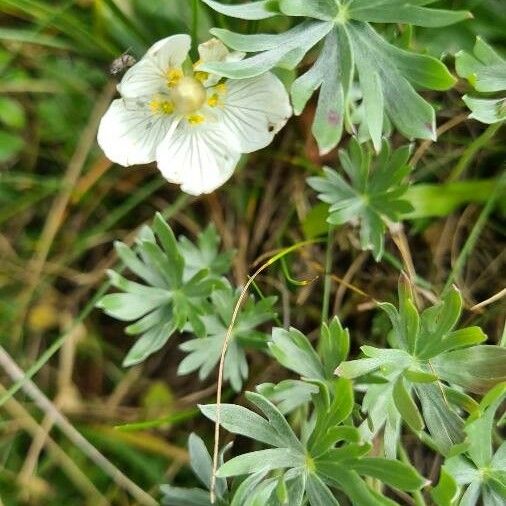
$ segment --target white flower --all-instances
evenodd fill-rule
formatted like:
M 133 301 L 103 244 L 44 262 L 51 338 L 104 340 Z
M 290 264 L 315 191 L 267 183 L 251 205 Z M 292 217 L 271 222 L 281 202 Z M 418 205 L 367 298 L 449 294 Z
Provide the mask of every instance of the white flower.
M 244 55 L 231 52 L 216 38 L 198 46 L 200 60 L 192 65 L 188 58 L 191 42 L 189 35 L 180 34 L 165 38 L 152 46 L 141 60 L 127 71 L 118 87 L 121 98 L 113 101 L 100 123 L 97 141 L 109 159 L 123 166 L 156 162 L 166 180 L 182 185 L 181 190 L 194 195 L 212 192 L 231 176 L 242 153 L 247 153 L 266 147 L 292 114 L 287 92 L 277 77 L 270 73 L 244 80 L 223 80 L 218 76 L 199 71 L 195 68 L 202 62 L 239 60 Z

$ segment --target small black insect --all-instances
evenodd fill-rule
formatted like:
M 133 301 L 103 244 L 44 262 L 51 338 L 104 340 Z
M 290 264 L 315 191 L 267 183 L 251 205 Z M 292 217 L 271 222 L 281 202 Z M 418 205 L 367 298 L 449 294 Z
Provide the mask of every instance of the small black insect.
M 114 76 L 118 76 L 122 74 L 136 63 L 136 59 L 127 52 L 125 52 L 111 63 L 109 70 L 110 74 Z

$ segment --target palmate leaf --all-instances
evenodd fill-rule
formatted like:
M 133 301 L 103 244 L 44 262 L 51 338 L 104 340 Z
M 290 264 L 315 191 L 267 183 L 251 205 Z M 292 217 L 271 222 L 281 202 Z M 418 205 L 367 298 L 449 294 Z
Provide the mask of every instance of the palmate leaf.
M 140 336 L 125 358 L 122 365 L 129 366 L 142 362 L 150 355 L 161 349 L 176 330 L 180 331 L 189 326 L 196 335 L 204 336 L 206 331 L 202 318 L 208 305 L 207 298 L 213 290 L 224 285 L 220 275 L 228 263 L 227 257 L 219 257 L 216 252 L 216 240 L 212 236 L 213 232 L 210 228 L 199 239 L 200 250 L 184 238 L 178 243 L 172 231 L 161 215 L 157 213 L 152 228 L 145 227 L 138 238 L 134 250 L 120 242 L 115 244 L 116 251 L 124 264 L 140 281 L 132 281 L 114 271 L 108 271 L 111 284 L 122 292 L 105 295 L 98 301 L 97 306 L 107 314 L 121 321 L 133 322 L 126 329 L 127 334 Z M 187 265 L 183 254 L 189 252 L 189 261 Z M 203 268 L 206 261 L 209 265 Z
M 446 459 L 443 469 L 445 473 L 441 480 L 450 481 L 444 476 L 447 475 L 453 479 L 456 484 L 461 485 L 464 489 L 462 497 L 453 504 L 472 506 L 477 505 L 481 495 L 484 505 L 498 506 L 503 504 L 506 496 L 506 443 L 502 442 L 494 452 L 492 437 L 497 412 L 506 399 L 506 384 L 501 384 L 492 389 L 482 400 L 479 411 L 470 417 L 465 426 L 466 440 L 462 453 L 450 457 Z M 443 488 L 444 484 L 440 479 L 439 489 Z
M 388 142 L 384 140 L 381 151 L 373 167 L 370 154 L 352 137 L 347 150 L 340 150 L 339 157 L 341 166 L 348 176 L 348 181 L 331 168 L 324 168 L 324 177 L 308 177 L 308 184 L 318 192 L 319 199 L 330 205 L 327 222 L 336 225 L 341 225 L 345 223 L 360 224 L 360 241 L 363 249 L 371 249 L 377 262 L 382 258 L 384 247 L 384 237 L 387 221 L 394 223 L 400 221 L 403 215 L 412 211 L 412 207 L 408 201 L 402 198 L 408 187 L 402 182 L 409 171 L 408 159 L 410 152 L 409 145 L 391 152 Z
M 214 370 L 220 359 L 222 349 L 228 326 L 231 321 L 233 309 L 240 294 L 240 290 L 235 291 L 227 283 L 223 289 L 213 291 L 210 298 L 211 302 L 208 312 L 201 317 L 207 332 L 204 337 L 199 337 L 185 342 L 179 347 L 188 354 L 181 362 L 178 369 L 178 374 L 187 374 L 198 370 L 200 379 L 205 379 Z M 267 297 L 255 304 L 254 297 L 249 297 L 239 313 L 230 338 L 224 365 L 224 379 L 229 381 L 234 391 L 241 391 L 242 383 L 248 376 L 248 366 L 246 358 L 246 349 L 253 344 L 256 348 L 267 347 L 268 335 L 258 330 L 257 327 L 275 317 L 273 306 L 276 301 L 276 297 Z
M 357 431 L 351 426 L 342 424 L 350 417 L 354 405 L 351 383 L 342 379 L 333 382 L 333 391 L 314 395 L 314 417 L 313 430 L 303 438 L 298 438 L 280 411 L 262 395 L 250 392 L 246 393 L 247 398 L 264 416 L 239 406 L 225 404 L 221 406 L 220 423 L 226 430 L 269 444 L 270 448 L 256 451 L 235 457 L 223 464 L 218 471 L 218 477 L 223 478 L 248 474 L 251 480 L 263 479 L 260 486 L 256 486 L 257 497 L 263 500 L 257 504 L 279 505 L 283 504 L 303 505 L 305 496 L 310 506 L 339 505 L 332 489 L 340 489 L 355 506 L 395 505 L 395 502 L 369 488 L 362 476 L 367 476 L 381 479 L 386 485 L 403 490 L 418 490 L 427 483 L 412 466 L 393 460 L 365 457 L 372 446 L 360 442 Z M 216 405 L 200 406 L 202 413 L 212 420 L 216 421 Z
M 434 443 L 443 454 L 447 454 L 451 447 L 464 441 L 464 423 L 460 415 L 461 411 L 475 412 L 477 408 L 475 401 L 459 389 L 482 394 L 495 385 L 506 380 L 506 349 L 500 346 L 480 345 L 487 337 L 478 326 L 455 330 L 462 310 L 462 298 L 455 286 L 442 299 L 440 303 L 426 309 L 420 315 L 415 305 L 408 280 L 402 275 L 399 284 L 399 308 L 387 303 L 379 304 L 390 318 L 393 329 L 389 337 L 390 349 L 382 349 L 365 346 L 361 348 L 366 358 L 344 362 L 335 370 L 337 375 L 347 378 L 358 378 L 368 374 L 375 374 L 376 382 L 368 385 L 361 409 L 368 414 L 368 419 L 361 428 L 361 434 L 368 439 L 372 437 L 385 425 L 385 452 L 390 457 L 395 455 L 402 420 L 416 433 L 422 435 L 425 425 Z M 422 407 L 419 411 L 417 399 Z
M 291 92 L 295 113 L 300 114 L 314 91 L 320 90 L 313 131 L 321 152 L 326 153 L 336 146 L 340 139 L 345 125 L 351 125 L 350 106 L 353 84 L 357 75 L 365 109 L 365 123 L 376 150 L 380 150 L 386 115 L 402 134 L 409 138 L 436 139 L 435 114 L 432 106 L 420 96 L 415 88 L 446 90 L 453 86 L 455 80 L 441 61 L 434 58 L 401 49 L 389 43 L 373 29 L 370 23 L 407 23 L 419 26 L 434 27 L 446 26 L 471 17 L 469 12 L 426 8 L 436 0 L 279 0 L 275 2 L 252 2 L 239 6 L 224 5 L 212 0 L 203 0 L 210 7 L 226 15 L 246 19 L 261 19 L 270 17 L 277 12 L 282 15 L 308 18 L 281 35 L 242 35 L 221 29 L 213 29 L 212 33 L 233 49 L 257 54 L 240 62 L 210 63 L 202 66 L 202 70 L 216 73 L 232 78 L 243 78 L 258 75 L 276 66 L 295 68 L 310 49 L 323 39 L 323 47 L 313 66 L 293 83 Z
M 472 55 L 463 51 L 456 54 L 456 68 L 459 76 L 466 78 L 476 91 L 485 93 L 502 92 L 500 97 L 490 98 L 481 98 L 465 95 L 463 99 L 472 112 L 470 116 L 486 124 L 492 124 L 506 119 L 506 97 L 503 93 L 506 89 L 506 60 L 499 55 L 491 46 L 478 37 L 476 41 Z

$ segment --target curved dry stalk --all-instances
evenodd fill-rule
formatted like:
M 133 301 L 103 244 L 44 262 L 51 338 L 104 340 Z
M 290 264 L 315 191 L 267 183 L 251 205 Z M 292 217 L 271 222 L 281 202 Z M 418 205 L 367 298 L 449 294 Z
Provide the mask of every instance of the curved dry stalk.
M 218 372 L 218 376 L 216 400 L 216 416 L 214 436 L 213 461 L 210 491 L 210 500 L 213 505 L 215 501 L 216 476 L 218 465 L 220 430 L 221 406 L 224 366 L 224 362 L 229 342 L 232 334 L 233 328 L 241 306 L 247 294 L 249 288 L 259 274 L 271 265 L 288 254 L 307 245 L 313 244 L 322 241 L 318 240 L 310 240 L 300 242 L 282 250 L 260 266 L 248 280 L 241 292 L 233 311 L 232 318 L 227 330 L 221 352 Z

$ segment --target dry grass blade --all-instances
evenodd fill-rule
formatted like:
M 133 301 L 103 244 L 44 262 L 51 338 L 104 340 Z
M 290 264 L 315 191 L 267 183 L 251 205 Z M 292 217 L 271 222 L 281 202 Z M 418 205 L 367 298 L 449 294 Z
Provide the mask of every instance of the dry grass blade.
M 104 472 L 120 487 L 127 491 L 143 506 L 154 506 L 158 504 L 154 499 L 133 482 L 120 470 L 100 453 L 91 443 L 78 432 L 65 416 L 60 413 L 53 404 L 37 386 L 30 380 L 25 380 L 22 386 L 23 391 L 31 398 L 44 413 L 50 414 L 54 422 L 67 437 Z M 25 375 L 8 353 L 0 346 L 0 364 L 13 381 L 18 381 L 23 379 Z
M 300 242 L 282 250 L 261 265 L 248 280 L 241 292 L 233 311 L 232 318 L 227 330 L 221 352 L 218 372 L 218 376 L 216 402 L 216 415 L 213 454 L 213 461 L 210 491 L 210 500 L 213 505 L 215 501 L 216 476 L 218 465 L 219 448 L 220 436 L 220 411 L 222 395 L 224 364 L 226 353 L 233 329 L 236 320 L 241 306 L 247 294 L 249 288 L 257 276 L 267 268 L 288 254 L 300 248 L 320 241 L 314 240 Z

